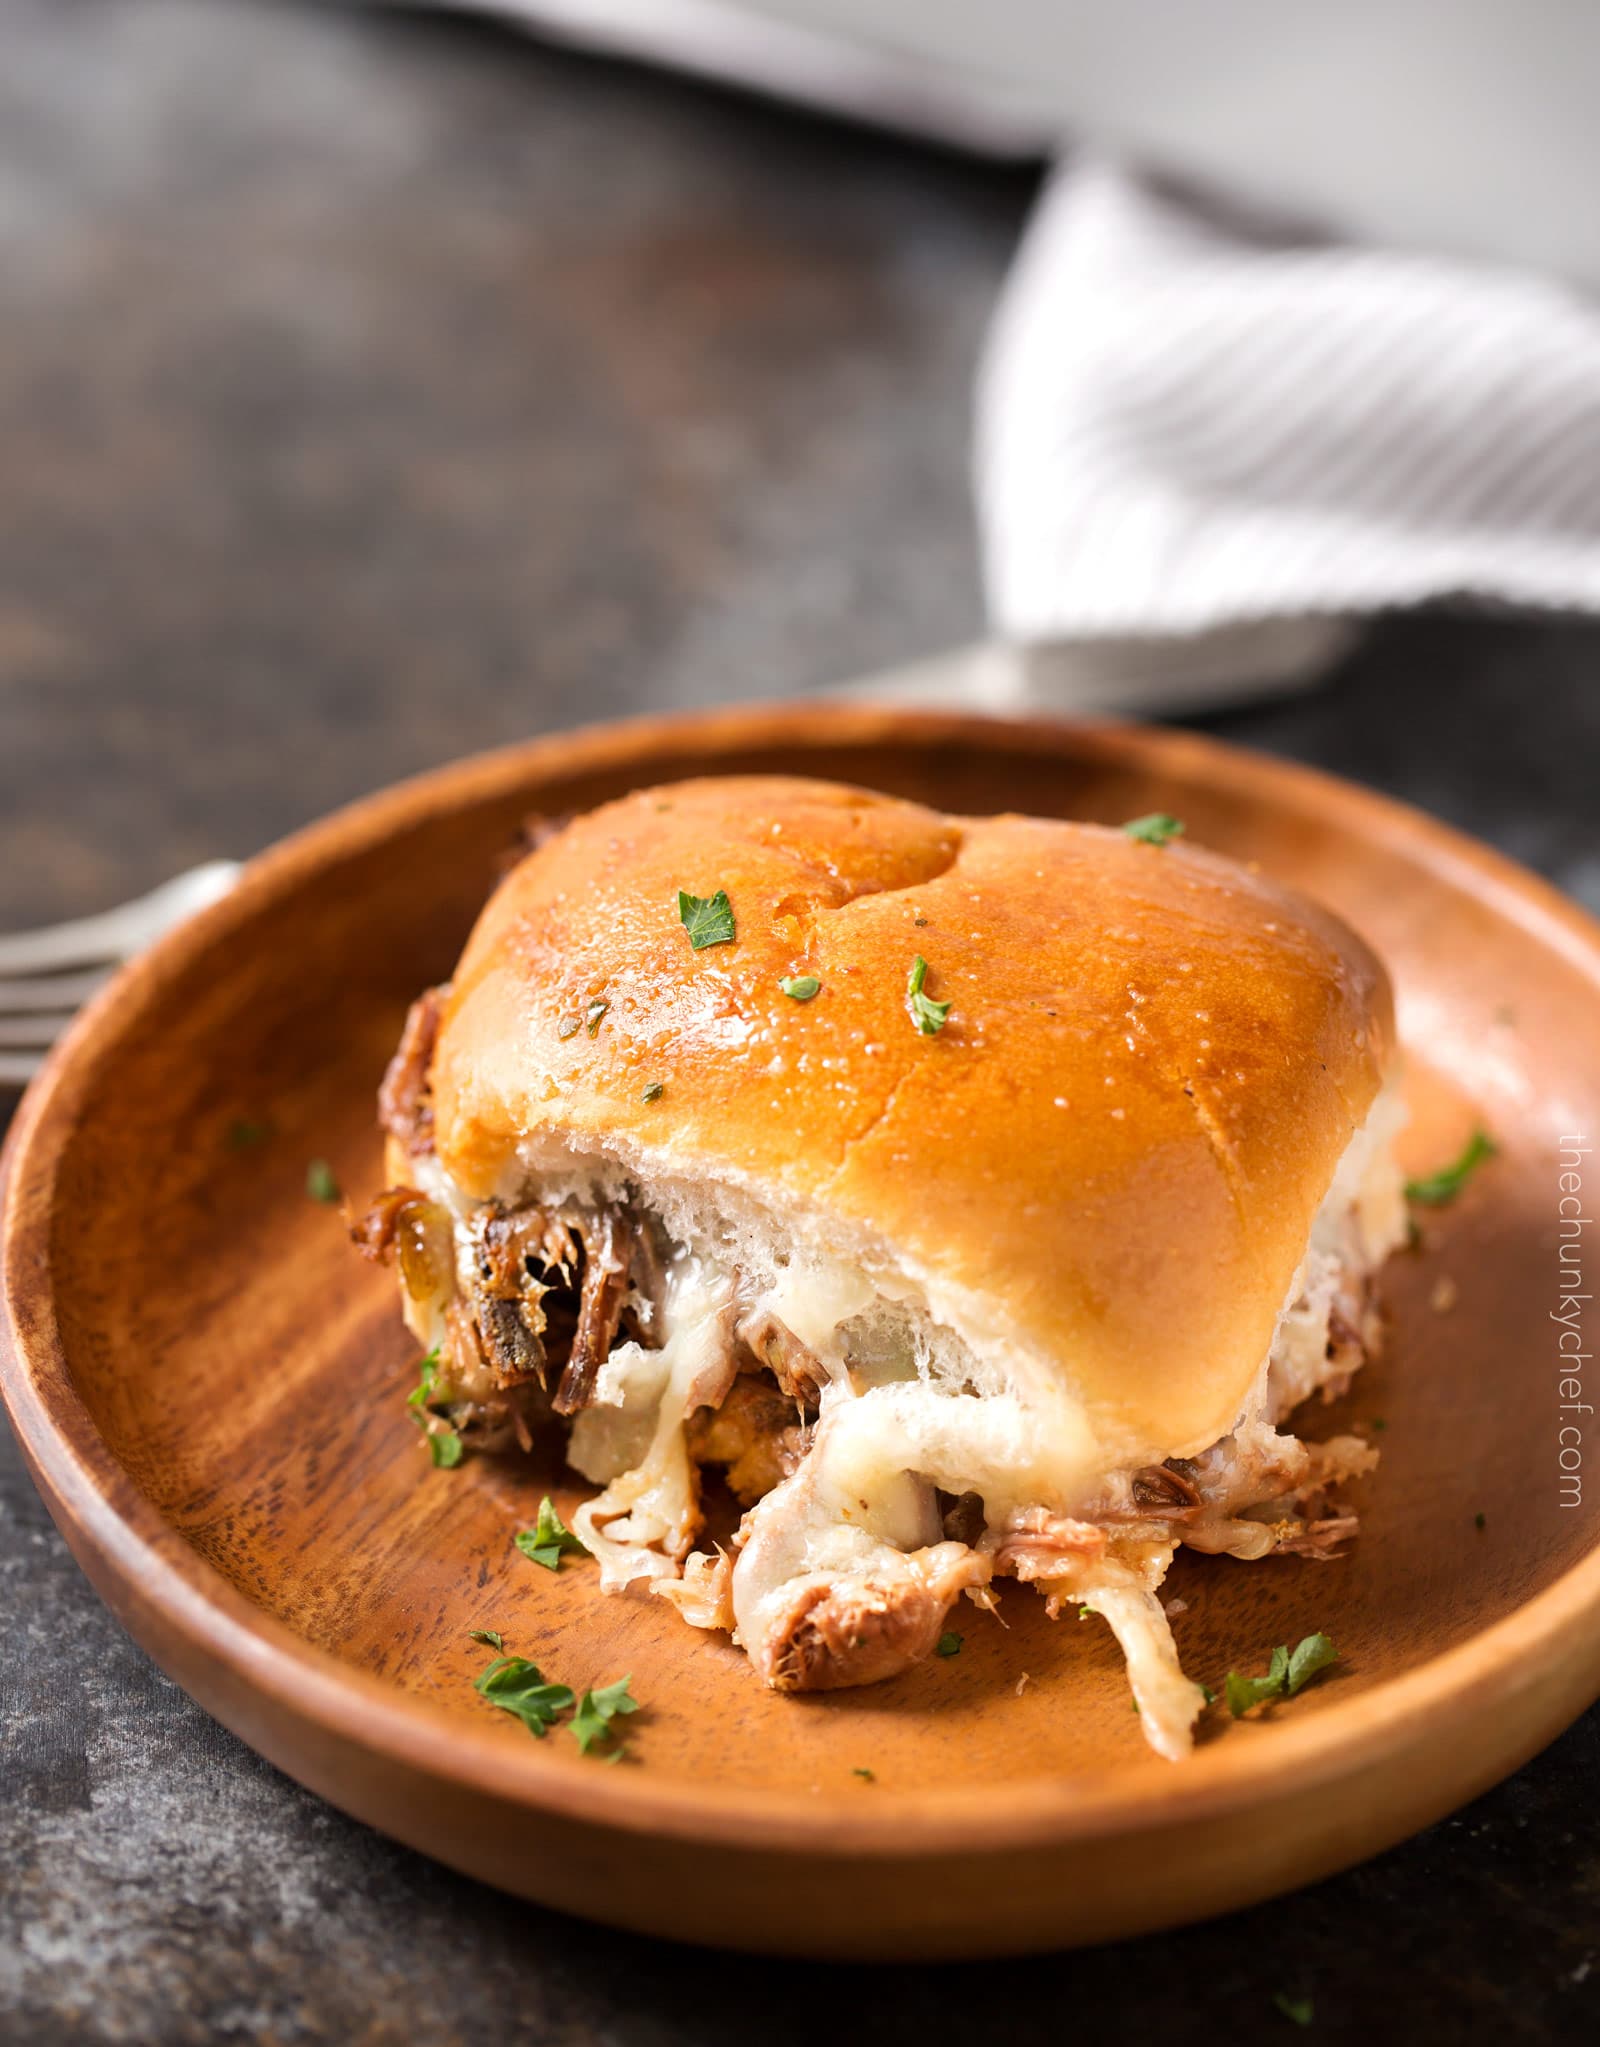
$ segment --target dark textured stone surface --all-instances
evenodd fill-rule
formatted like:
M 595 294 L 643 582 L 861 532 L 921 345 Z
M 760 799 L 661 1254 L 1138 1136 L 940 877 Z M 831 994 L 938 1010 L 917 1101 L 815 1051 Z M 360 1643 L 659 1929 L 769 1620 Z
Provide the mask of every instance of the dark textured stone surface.
M 120 6 L 12 0 L 0 77 L 0 695 L 11 773 L 84 797 L 11 819 L 0 923 L 107 895 L 217 848 L 246 850 L 385 778 L 556 725 L 637 708 L 794 691 L 969 636 L 979 615 L 966 482 L 967 384 L 1030 181 L 529 44 L 513 37 L 397 18 L 155 0 Z
M 17 0 L 6 11 L 0 101 L 0 926 L 87 909 L 214 851 L 244 852 L 350 795 L 461 752 L 626 708 L 789 691 L 973 636 L 981 623 L 964 468 L 968 381 L 985 314 L 1028 199 L 1028 179 L 482 32 L 334 12 Z M 1600 2031 L 1600 1715 L 1463 1815 L 1357 1871 L 1274 1906 L 1154 1941 L 1006 1967 L 803 1971 L 612 1936 L 481 1890 L 323 1808 L 207 1720 L 126 1641 L 70 1563 L 6 1440 L 0 1455 L 0 1742 L 0 2037 L 21 2042 L 609 2042 L 621 2047 L 924 2037 L 1052 2043 L 1073 2032 L 1166 2040 L 1292 2037 L 1273 1993 L 1313 1996 L 1320 2039 L 1579 2040 Z M 1600 755 L 1600 631 L 1579 626 L 1420 619 L 1381 629 L 1321 694 L 1216 716 L 1212 728 L 1394 790 L 1496 841 L 1600 908 L 1593 774 Z

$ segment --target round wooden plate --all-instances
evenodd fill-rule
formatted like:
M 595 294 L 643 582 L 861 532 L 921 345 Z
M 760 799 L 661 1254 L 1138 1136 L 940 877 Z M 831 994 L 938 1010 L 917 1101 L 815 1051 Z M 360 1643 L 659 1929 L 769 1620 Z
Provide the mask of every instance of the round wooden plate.
M 562 737 L 447 769 L 353 807 L 255 861 L 236 892 L 139 961 L 82 1018 L 22 1107 L 7 1156 L 5 1397 L 37 1481 L 78 1559 L 136 1638 L 211 1712 L 285 1770 L 358 1817 L 488 1882 L 589 1915 L 673 1936 L 812 1956 L 956 1956 L 1096 1940 L 1217 1912 L 1342 1867 L 1424 1825 L 1520 1764 L 1600 1694 L 1600 1425 L 1559 1409 L 1560 1147 L 1600 1132 L 1600 930 L 1535 878 L 1418 814 L 1323 777 L 1178 733 L 810 705 L 652 721 Z M 1116 822 L 1158 808 L 1184 816 L 1194 837 L 1303 886 L 1341 909 L 1385 954 L 1397 979 L 1413 1116 L 1405 1153 L 1414 1169 L 1448 1160 L 1480 1117 L 1502 1151 L 1387 1272 L 1388 1356 L 1308 1432 L 1370 1427 L 1384 1452 L 1353 1553 L 1337 1564 L 1181 1559 L 1170 1581 L 1185 1667 L 1212 1684 L 1321 1628 L 1341 1651 L 1334 1674 L 1257 1721 L 1208 1712 L 1194 1759 L 1174 1767 L 1145 1748 L 1109 1634 L 1009 1590 L 1002 1625 L 971 1612 L 961 1652 L 869 1690 L 790 1700 L 764 1692 L 740 1653 L 644 1598 L 602 1598 L 582 1560 L 550 1575 L 511 1547 L 547 1485 L 571 1507 L 561 1472 L 488 1459 L 432 1470 L 404 1406 L 416 1369 L 391 1282 L 352 1253 L 337 1210 L 307 1197 L 307 1161 L 323 1157 L 358 1199 L 382 1184 L 373 1094 L 410 997 L 446 974 L 524 813 L 576 810 L 649 780 L 764 769 L 845 778 L 977 814 L 1003 808 Z M 565 1731 L 537 1742 L 471 1688 L 490 1652 L 468 1638 L 480 1627 L 579 1688 L 630 1673 L 643 1706 L 620 1768 L 583 1758 Z M 1561 1448 L 1579 1449 L 1582 1504 L 1562 1492 Z

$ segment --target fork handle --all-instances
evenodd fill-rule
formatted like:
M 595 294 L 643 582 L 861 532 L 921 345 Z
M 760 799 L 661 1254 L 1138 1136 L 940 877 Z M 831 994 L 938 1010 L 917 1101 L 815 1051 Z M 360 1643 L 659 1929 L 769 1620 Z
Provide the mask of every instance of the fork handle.
M 131 958 L 178 920 L 224 895 L 232 886 L 239 872 L 238 863 L 218 860 L 192 869 L 140 898 L 106 912 L 35 931 L 0 937 L 0 973 L 22 974 Z

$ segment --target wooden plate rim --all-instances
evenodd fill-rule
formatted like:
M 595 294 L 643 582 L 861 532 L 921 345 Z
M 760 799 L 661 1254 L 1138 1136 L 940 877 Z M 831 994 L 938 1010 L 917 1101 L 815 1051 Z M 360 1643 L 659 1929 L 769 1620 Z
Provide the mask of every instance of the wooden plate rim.
M 250 862 L 237 888 L 120 973 L 75 1022 L 22 1102 L 5 1154 L 0 1389 L 29 1466 L 57 1521 L 119 1591 L 162 1617 L 195 1660 L 275 1702 L 293 1719 L 450 1787 L 626 1832 L 747 1846 L 876 1856 L 1005 1851 L 1215 1820 L 1248 1804 L 1273 1803 L 1449 1738 L 1449 1730 L 1542 1685 L 1550 1698 L 1541 1740 L 1553 1738 L 1600 1689 L 1600 1543 L 1543 1591 L 1469 1640 L 1313 1719 L 1275 1724 L 1269 1741 L 1218 1742 L 1155 1783 L 1103 1790 L 1076 1778 L 1052 1786 L 889 1788 L 850 1810 L 791 1792 L 652 1781 L 647 1770 L 595 1772 L 530 1742 L 522 1749 L 315 1649 L 248 1601 L 187 1545 L 121 1469 L 72 1383 L 54 1310 L 47 1259 L 55 1164 L 93 1070 L 168 976 L 331 859 L 371 848 L 404 825 L 506 794 L 537 775 L 592 773 L 645 760 L 668 771 L 677 757 L 804 742 L 980 746 L 1000 735 L 1063 755 L 1206 781 L 1338 820 L 1492 902 L 1600 985 L 1600 924 L 1519 865 L 1409 806 L 1317 771 L 1183 731 L 812 702 L 644 718 L 579 730 L 470 758 L 392 786 L 307 827 Z

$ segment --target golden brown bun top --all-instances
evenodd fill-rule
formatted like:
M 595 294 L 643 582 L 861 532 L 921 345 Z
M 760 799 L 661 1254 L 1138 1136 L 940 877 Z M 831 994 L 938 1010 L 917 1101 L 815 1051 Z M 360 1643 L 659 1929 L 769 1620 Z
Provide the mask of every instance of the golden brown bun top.
M 440 1158 L 466 1190 L 487 1196 L 519 1141 L 557 1132 L 648 1161 L 651 1171 L 736 1178 L 777 1205 L 813 1209 L 888 1246 L 907 1266 L 986 1302 L 981 1326 L 1049 1355 L 1113 1430 L 1174 1454 L 1198 1448 L 1229 1427 L 1272 1339 L 1273 1325 L 1338 1160 L 1378 1091 L 1393 1040 L 1390 988 L 1378 960 L 1338 918 L 1185 840 L 1157 847 L 1104 827 L 1005 816 L 967 820 L 850 787 L 796 779 L 729 777 L 647 789 L 575 820 L 522 861 L 486 906 L 457 972 L 432 1068 Z M 737 941 L 694 951 L 679 914 L 678 891 L 731 898 Z M 928 960 L 926 994 L 952 1006 L 942 1031 L 924 1036 L 907 1013 L 907 979 L 917 954 Z M 814 1000 L 791 1000 L 779 981 L 807 974 L 822 983 Z

